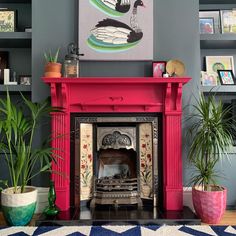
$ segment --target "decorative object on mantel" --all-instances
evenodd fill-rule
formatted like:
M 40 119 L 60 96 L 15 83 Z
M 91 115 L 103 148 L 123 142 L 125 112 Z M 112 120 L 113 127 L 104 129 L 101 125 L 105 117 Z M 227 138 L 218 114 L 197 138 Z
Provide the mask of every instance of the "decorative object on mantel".
M 50 180 L 50 185 L 48 195 L 48 201 L 49 205 L 45 208 L 44 213 L 45 214 L 49 216 L 54 216 L 58 214 L 60 210 L 56 205 L 55 203 L 56 199 L 56 194 L 54 182 L 53 180 Z
M 158 62 L 153 62 L 153 77 L 154 77 L 158 78 L 163 77 L 164 72 L 165 74 L 166 66 L 166 61 L 156 61 Z
M 79 45 L 81 49 L 85 54 L 84 60 L 117 60 L 115 61 L 124 60 L 153 60 L 153 0 L 132 0 L 132 7 L 130 7 L 130 1 L 124 0 L 118 1 L 125 9 L 121 15 L 116 8 L 115 4 L 116 0 L 108 1 L 90 0 L 92 1 L 79 1 Z M 115 13 L 119 20 L 112 18 Z
M 79 54 L 79 48 L 74 43 L 70 43 L 68 46 L 68 53 L 65 57 L 64 66 L 64 77 L 71 78 L 75 78 L 79 77 L 79 56 L 84 56 L 84 54 Z
M 185 73 L 185 66 L 183 62 L 179 60 L 175 59 L 176 60 L 171 60 L 167 62 L 166 66 L 166 70 L 170 77 L 183 77 Z
M 51 50 L 49 50 L 48 55 L 45 51 L 44 56 L 47 63 L 45 66 L 45 71 L 44 76 L 47 77 L 61 77 L 61 67 L 62 67 L 61 63 L 59 63 L 57 62 L 60 49 L 59 47 L 53 57 Z

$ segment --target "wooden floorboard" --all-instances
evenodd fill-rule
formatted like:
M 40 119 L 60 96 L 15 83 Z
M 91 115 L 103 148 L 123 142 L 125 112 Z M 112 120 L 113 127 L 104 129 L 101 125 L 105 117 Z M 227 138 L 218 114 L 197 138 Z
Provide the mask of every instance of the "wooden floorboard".
M 219 224 L 216 225 L 236 225 L 236 210 L 227 210 L 224 215 L 222 219 Z M 6 226 L 6 222 L 5 222 L 2 212 L 0 212 L 0 226 Z M 29 225 L 32 226 L 36 225 L 35 224 L 35 221 L 39 215 L 35 214 L 32 220 Z M 207 225 L 203 223 L 201 223 L 204 225 Z
M 227 210 L 224 215 L 222 219 L 219 224 L 216 225 L 236 225 L 236 210 Z

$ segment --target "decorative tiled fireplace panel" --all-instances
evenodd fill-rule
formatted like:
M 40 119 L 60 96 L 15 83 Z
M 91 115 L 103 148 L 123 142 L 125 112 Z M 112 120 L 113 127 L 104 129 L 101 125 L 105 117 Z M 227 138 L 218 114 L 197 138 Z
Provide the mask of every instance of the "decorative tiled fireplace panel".
M 81 123 L 80 126 L 80 178 L 80 196 L 81 200 L 86 200 L 91 198 L 93 179 L 93 125 L 91 124 L 87 124 Z
M 155 168 L 156 170 L 155 172 L 157 173 L 157 167 L 158 166 L 153 166 L 153 153 L 156 153 L 153 149 L 153 140 L 152 136 L 153 132 L 152 131 L 152 124 L 149 123 L 139 124 L 139 134 L 140 132 L 139 138 L 139 142 L 140 148 L 139 146 L 140 154 L 140 166 L 141 196 L 142 198 L 146 198 L 150 199 L 152 194 L 153 197 L 153 168 Z M 157 140 L 155 140 L 155 141 L 157 145 Z M 155 157 L 157 159 L 158 159 L 156 155 Z

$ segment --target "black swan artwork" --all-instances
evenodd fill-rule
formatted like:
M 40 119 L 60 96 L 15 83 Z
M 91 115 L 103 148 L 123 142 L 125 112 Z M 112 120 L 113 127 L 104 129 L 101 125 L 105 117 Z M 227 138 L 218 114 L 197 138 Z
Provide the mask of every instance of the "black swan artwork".
M 100 10 L 101 11 L 108 15 L 112 16 L 113 17 L 119 17 L 125 14 L 126 13 L 130 10 L 130 0 L 90 0 L 90 3 Z
M 134 4 L 132 14 L 130 18 L 130 27 L 126 24 L 116 20 L 112 19 L 105 19 L 101 21 L 96 25 L 94 29 L 91 30 L 91 34 L 87 41 L 88 46 L 93 49 L 97 51 L 104 52 L 112 52 L 125 51 L 132 47 L 133 47 L 139 43 L 143 37 L 143 33 L 138 24 L 137 19 L 137 10 L 138 6 L 144 7 L 143 0 L 136 0 Z

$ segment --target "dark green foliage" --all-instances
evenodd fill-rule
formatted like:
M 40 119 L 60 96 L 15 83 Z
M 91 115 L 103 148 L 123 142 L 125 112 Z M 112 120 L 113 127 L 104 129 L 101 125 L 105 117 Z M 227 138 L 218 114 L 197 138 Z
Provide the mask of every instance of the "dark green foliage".
M 10 94 L 7 91 L 7 99 L 0 99 L 0 149 L 7 163 L 10 179 L 10 186 L 14 187 L 14 192 L 24 192 L 24 189 L 30 179 L 42 172 L 51 170 L 51 163 L 52 161 L 56 162 L 56 157 L 51 147 L 49 147 L 48 142 L 44 142 L 40 148 L 32 148 L 33 141 L 36 129 L 40 123 L 41 119 L 46 116 L 51 112 L 59 110 L 52 108 L 47 100 L 40 103 L 34 103 L 27 99 L 21 94 L 24 105 L 29 112 L 29 117 L 22 112 L 22 108 L 15 105 L 11 102 Z M 35 168 L 36 163 L 39 163 L 39 167 L 35 173 Z
M 230 146 L 232 146 L 233 140 L 231 133 L 233 129 L 235 132 L 235 121 L 228 117 L 229 112 L 232 107 L 228 107 L 227 109 L 223 109 L 222 101 L 216 101 L 215 97 L 212 95 L 208 97 L 201 95 L 199 100 L 195 106 L 194 104 L 195 113 L 191 115 L 188 121 L 191 120 L 192 124 L 190 130 L 189 130 L 192 138 L 192 142 L 190 146 L 189 159 L 196 169 L 196 173 L 191 180 L 194 185 L 201 185 L 205 191 L 210 188 L 208 186 L 216 184 L 216 177 L 218 177 L 215 166 L 220 159 L 227 157 L 227 153 Z

